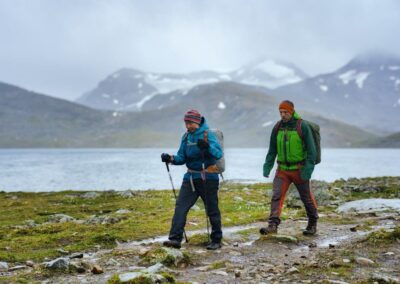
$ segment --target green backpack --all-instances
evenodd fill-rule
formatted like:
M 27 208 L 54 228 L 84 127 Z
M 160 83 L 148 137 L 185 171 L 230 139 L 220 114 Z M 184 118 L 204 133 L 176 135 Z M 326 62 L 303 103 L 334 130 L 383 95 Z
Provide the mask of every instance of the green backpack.
M 304 143 L 304 137 L 302 132 L 301 125 L 302 121 L 305 121 L 310 127 L 312 134 L 315 146 L 316 146 L 317 154 L 315 162 L 315 165 L 320 163 L 321 161 L 321 142 L 320 129 L 319 125 L 313 122 L 301 119 L 298 119 L 297 122 L 296 127 L 296 131 L 303 141 L 303 145 Z M 281 125 L 282 121 L 278 121 L 274 127 L 274 130 L 277 135 Z

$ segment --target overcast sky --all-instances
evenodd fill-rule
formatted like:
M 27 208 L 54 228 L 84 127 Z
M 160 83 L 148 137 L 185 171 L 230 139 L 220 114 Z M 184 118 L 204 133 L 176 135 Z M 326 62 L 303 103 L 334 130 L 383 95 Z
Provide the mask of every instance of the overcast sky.
M 359 0 L 309 1 L 289 0 L 285 1 L 249 0 L 93 0 L 0 0 L 0 81 L 12 84 L 49 95 L 73 100 L 83 93 L 93 88 L 106 76 L 122 67 L 127 67 L 156 72 L 184 72 L 204 70 L 233 70 L 254 59 L 263 56 L 291 61 L 310 75 L 332 71 L 341 66 L 358 53 L 371 49 L 387 51 L 400 55 L 400 0 Z

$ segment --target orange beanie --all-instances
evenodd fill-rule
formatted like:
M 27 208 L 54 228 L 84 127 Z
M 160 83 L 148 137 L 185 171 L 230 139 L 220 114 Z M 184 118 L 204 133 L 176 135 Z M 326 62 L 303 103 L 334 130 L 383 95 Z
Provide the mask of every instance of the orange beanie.
M 279 109 L 283 109 L 288 111 L 291 114 L 293 114 L 295 110 L 294 109 L 294 105 L 291 101 L 287 100 L 282 101 L 279 105 Z

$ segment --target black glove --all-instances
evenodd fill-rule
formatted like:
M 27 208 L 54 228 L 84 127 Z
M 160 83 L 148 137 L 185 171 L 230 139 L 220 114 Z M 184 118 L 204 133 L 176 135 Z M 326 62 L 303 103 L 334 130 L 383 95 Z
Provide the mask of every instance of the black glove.
M 162 162 L 170 163 L 172 159 L 172 158 L 169 154 L 165 153 L 163 153 L 162 152 L 161 157 Z
M 200 139 L 197 141 L 197 145 L 201 150 L 205 150 L 209 148 L 210 147 L 209 143 L 204 140 L 205 139 Z

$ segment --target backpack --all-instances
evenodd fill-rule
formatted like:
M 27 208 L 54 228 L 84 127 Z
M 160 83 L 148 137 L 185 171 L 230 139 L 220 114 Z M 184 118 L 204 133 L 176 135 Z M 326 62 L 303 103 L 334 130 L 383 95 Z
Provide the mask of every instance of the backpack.
M 224 138 L 223 133 L 221 130 L 215 129 L 211 129 L 212 133 L 215 135 L 220 146 L 221 146 L 222 152 L 224 151 Z M 216 160 L 216 165 L 218 169 L 218 173 L 222 175 L 222 174 L 225 170 L 225 161 L 224 154 L 220 159 Z M 211 131 L 209 130 L 205 130 L 204 133 L 204 139 L 208 144 L 208 131 Z M 185 138 L 184 136 L 185 143 L 187 143 L 188 135 L 188 133 L 185 133 Z
M 304 137 L 302 132 L 301 125 L 302 121 L 305 121 L 310 127 L 317 153 L 316 159 L 315 161 L 315 165 L 319 164 L 321 161 L 321 142 L 320 129 L 319 125 L 313 122 L 301 119 L 298 119 L 296 125 L 296 130 L 298 134 L 302 140 L 304 145 Z M 278 121 L 274 127 L 273 131 L 276 131 L 276 136 L 281 126 L 281 121 Z
M 211 129 L 211 130 L 215 135 L 220 146 L 222 150 L 222 153 L 224 153 L 224 138 L 223 133 L 221 130 L 215 129 Z M 219 171 L 219 174 L 222 174 L 225 170 L 225 163 L 224 154 L 220 159 L 216 160 L 216 165 Z M 208 144 L 208 130 L 205 130 L 204 133 L 204 139 Z

